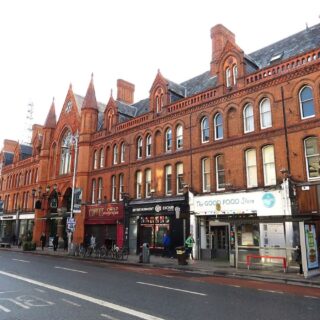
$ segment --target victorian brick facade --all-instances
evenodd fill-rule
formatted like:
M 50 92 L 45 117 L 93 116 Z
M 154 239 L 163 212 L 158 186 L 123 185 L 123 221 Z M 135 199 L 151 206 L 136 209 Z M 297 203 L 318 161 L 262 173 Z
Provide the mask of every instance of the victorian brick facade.
M 124 80 L 119 80 L 116 100 L 112 95 L 106 105 L 96 101 L 93 79 L 92 77 L 85 98 L 75 94 L 70 86 L 60 115 L 57 121 L 53 101 L 44 126 L 34 125 L 31 147 L 6 140 L 1 155 L 0 197 L 4 202 L 4 213 L 2 217 L 18 211 L 20 216 L 28 212 L 34 212 L 33 238 L 38 241 L 42 231 L 52 234 L 57 232 L 61 237 L 66 229 L 65 220 L 70 214 L 72 187 L 80 188 L 82 192 L 81 211 L 75 214 L 76 222 L 74 242 L 82 243 L 85 232 L 96 233 L 101 240 L 108 236 L 122 245 L 121 237 L 135 242 L 129 246 L 133 249 L 152 236 L 153 248 L 161 247 L 160 236 L 166 231 L 170 231 L 177 245 L 182 244 L 188 229 L 188 218 L 183 225 L 173 211 L 187 210 L 187 189 L 196 195 L 223 194 L 280 188 L 284 180 L 290 179 L 290 194 L 293 214 L 319 214 L 320 156 L 319 152 L 320 120 L 320 25 L 316 25 L 251 54 L 246 54 L 236 43 L 234 34 L 221 25 L 211 28 L 212 56 L 209 70 L 189 80 L 179 84 L 167 79 L 158 71 L 150 90 L 150 96 L 140 102 L 134 102 L 134 85 Z M 110 204 L 126 205 L 125 215 L 109 222 L 96 222 L 88 217 L 88 212 L 99 207 L 105 215 Z M 78 154 L 75 186 L 72 185 L 75 149 L 74 139 L 78 139 Z M 16 231 L 17 225 L 14 230 L 2 229 L 2 238 Z M 164 207 L 155 216 L 156 205 Z M 16 215 L 13 220 L 20 220 Z

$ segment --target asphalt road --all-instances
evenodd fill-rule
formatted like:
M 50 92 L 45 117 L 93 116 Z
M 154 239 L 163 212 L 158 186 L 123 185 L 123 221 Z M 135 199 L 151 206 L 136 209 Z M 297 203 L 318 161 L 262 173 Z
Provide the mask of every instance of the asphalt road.
M 0 251 L 0 320 L 41 320 L 45 319 L 56 320 L 83 320 L 100 319 L 119 320 L 136 319 L 157 320 L 164 319 L 171 320 L 242 319 L 250 320 L 277 319 L 285 320 L 320 319 L 320 289 L 226 278 L 180 272 L 170 270 L 92 262 L 49 256 L 42 256 L 16 252 Z

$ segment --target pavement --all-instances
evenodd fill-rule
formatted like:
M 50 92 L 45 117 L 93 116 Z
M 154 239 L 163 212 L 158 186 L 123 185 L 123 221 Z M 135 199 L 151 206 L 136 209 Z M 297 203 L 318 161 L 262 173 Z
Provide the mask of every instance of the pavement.
M 42 251 L 40 247 L 33 251 L 23 251 L 24 253 L 55 256 L 58 258 L 69 257 L 67 258 L 92 260 L 103 263 L 105 262 L 134 265 L 138 267 L 163 268 L 177 270 L 185 272 L 217 276 L 255 280 L 291 284 L 312 287 L 320 288 L 320 275 L 306 278 L 298 273 L 298 267 L 291 265 L 285 273 L 282 268 L 270 267 L 252 266 L 249 271 L 244 264 L 242 268 L 231 267 L 228 261 L 219 260 L 215 259 L 211 260 L 188 260 L 188 265 L 179 265 L 177 258 L 170 258 L 154 255 L 150 255 L 150 262 L 146 263 L 139 263 L 139 256 L 133 254 L 129 255 L 127 260 L 100 259 L 94 258 L 85 258 L 69 255 L 68 252 L 61 249 L 55 251 L 51 248 L 46 247 Z M 12 245 L 10 248 L 0 248 L 0 250 L 22 252 L 22 249 Z

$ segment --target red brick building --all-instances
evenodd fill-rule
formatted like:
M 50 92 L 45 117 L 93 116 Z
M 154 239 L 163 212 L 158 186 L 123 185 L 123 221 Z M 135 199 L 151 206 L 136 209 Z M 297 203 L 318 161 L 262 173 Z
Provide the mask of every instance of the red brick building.
M 50 236 L 57 232 L 61 238 L 66 230 L 66 218 L 70 216 L 73 186 L 81 193 L 81 200 L 76 197 L 77 209 L 74 213 L 76 224 L 74 242 L 83 242 L 85 232 L 95 234 L 100 243 L 106 240 L 115 241 L 121 246 L 125 240 L 132 251 L 138 250 L 142 243 L 148 242 L 153 250 L 161 250 L 163 232 L 170 232 L 173 246 L 182 245 L 189 230 L 189 208 L 188 189 L 196 196 L 281 189 L 284 181 L 288 181 L 288 200 L 292 215 L 319 215 L 319 205 L 320 69 L 320 25 L 316 25 L 250 54 L 245 53 L 237 44 L 233 33 L 220 24 L 211 29 L 212 57 L 207 71 L 179 84 L 167 79 L 158 71 L 147 99 L 134 102 L 134 85 L 124 80 L 117 80 L 117 97 L 111 96 L 106 105 L 96 101 L 93 78 L 84 98 L 75 94 L 70 86 L 60 115 L 57 120 L 53 101 L 44 126 L 34 125 L 31 147 L 6 140 L 1 155 L 0 197 L 3 202 L 0 238 L 11 237 L 13 233 L 21 235 L 28 230 L 32 230 L 33 238 L 38 241 L 43 230 Z M 73 175 L 75 166 L 75 184 L 73 185 Z M 79 154 L 75 162 L 75 150 Z

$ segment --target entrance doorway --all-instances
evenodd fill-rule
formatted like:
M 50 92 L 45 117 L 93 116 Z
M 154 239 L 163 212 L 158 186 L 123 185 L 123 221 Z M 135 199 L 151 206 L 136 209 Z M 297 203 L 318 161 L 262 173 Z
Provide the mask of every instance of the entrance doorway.
M 212 250 L 214 260 L 215 258 L 220 259 L 229 259 L 229 225 L 210 225 L 209 237 L 210 247 Z

